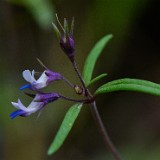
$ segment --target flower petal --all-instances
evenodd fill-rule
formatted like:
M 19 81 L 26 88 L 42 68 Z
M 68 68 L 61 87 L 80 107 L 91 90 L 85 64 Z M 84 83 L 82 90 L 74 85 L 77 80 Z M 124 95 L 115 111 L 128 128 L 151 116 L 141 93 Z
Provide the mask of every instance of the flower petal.
M 24 114 L 26 113 L 26 112 L 22 110 L 17 110 L 13 112 L 10 114 L 11 119 L 13 119 L 18 116 L 28 116 Z
M 44 104 L 45 106 L 44 102 L 35 102 L 34 99 L 28 107 L 27 106 L 28 112 L 33 113 L 41 109 L 42 107 L 43 109 Z
M 45 73 L 48 78 L 47 83 L 47 84 L 57 80 L 59 80 L 63 79 L 63 77 L 60 73 L 54 72 L 50 70 L 46 70 Z
M 21 90 L 25 90 L 23 89 L 30 88 L 31 89 L 32 88 L 31 84 L 27 84 L 23 86 L 19 89 Z
M 47 85 L 48 76 L 44 73 L 46 72 L 44 71 L 37 81 L 33 82 L 32 84 L 33 88 L 38 89 L 40 89 L 46 87 Z
M 37 83 L 46 83 L 48 79 L 48 77 L 45 73 L 45 71 L 44 71 L 37 81 Z
M 24 70 L 22 74 L 24 78 L 27 82 L 34 83 L 32 82 L 36 81 L 34 77 L 34 69 L 31 74 L 31 71 L 27 70 L 25 70 L 25 72 Z
M 18 103 L 14 102 L 11 102 L 14 107 L 18 109 L 20 109 L 26 111 L 27 111 L 27 109 L 22 103 L 20 100 L 21 99 L 18 99 Z
M 19 109 L 26 111 L 27 111 L 27 109 L 22 103 L 20 99 L 18 99 Z

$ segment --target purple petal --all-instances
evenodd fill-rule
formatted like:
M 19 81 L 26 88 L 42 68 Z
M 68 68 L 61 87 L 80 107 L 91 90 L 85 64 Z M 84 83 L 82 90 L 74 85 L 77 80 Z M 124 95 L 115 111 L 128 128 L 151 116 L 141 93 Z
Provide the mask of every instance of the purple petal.
M 54 72 L 50 70 L 46 70 L 45 72 L 46 76 L 48 76 L 47 84 L 48 82 L 48 84 L 54 81 L 61 80 L 63 78 L 61 74 L 56 72 Z
M 47 104 L 56 100 L 61 97 L 60 96 L 58 93 L 53 92 L 51 93 L 41 93 L 37 94 L 37 95 L 34 100 L 38 102 L 42 102 L 46 104 Z
M 61 37 L 60 44 L 60 45 L 62 49 L 65 53 L 70 59 L 73 63 L 74 58 L 74 54 L 75 48 L 74 41 L 73 37 L 69 35 L 68 37 L 64 36 L 65 37 Z

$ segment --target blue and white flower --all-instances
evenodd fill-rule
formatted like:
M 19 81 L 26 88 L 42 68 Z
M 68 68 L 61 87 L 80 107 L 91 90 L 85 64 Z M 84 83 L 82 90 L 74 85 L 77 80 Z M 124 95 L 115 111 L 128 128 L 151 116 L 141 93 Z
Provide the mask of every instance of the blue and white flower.
M 31 115 L 31 114 L 36 112 L 42 109 L 45 105 L 58 99 L 59 97 L 60 99 L 60 95 L 56 93 L 38 93 L 33 100 L 28 107 L 25 107 L 22 103 L 20 99 L 19 98 L 17 103 L 15 102 L 11 102 L 14 107 L 18 109 L 18 110 L 15 111 L 10 114 L 11 119 L 16 118 L 14 117 L 20 116 L 25 117 Z
M 62 75 L 56 72 L 54 72 L 50 70 L 47 69 L 47 71 L 46 69 L 36 81 L 35 76 L 35 71 L 33 70 L 32 72 L 28 70 L 23 71 L 23 73 L 22 74 L 24 79 L 28 82 L 30 83 L 28 84 L 23 86 L 19 89 L 22 90 L 28 88 L 32 90 L 38 90 L 45 87 L 50 83 L 54 81 L 63 79 Z

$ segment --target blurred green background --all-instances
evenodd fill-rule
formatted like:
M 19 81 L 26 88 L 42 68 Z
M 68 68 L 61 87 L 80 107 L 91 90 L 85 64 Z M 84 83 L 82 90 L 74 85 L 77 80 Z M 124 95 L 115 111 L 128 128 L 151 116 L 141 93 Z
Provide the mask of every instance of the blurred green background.
M 61 73 L 73 82 L 77 84 L 79 82 L 69 61 L 60 49 L 57 39 L 52 27 L 51 23 L 55 21 L 55 13 L 57 13 L 61 22 L 65 16 L 69 21 L 74 15 L 75 19 L 75 27 L 74 34 L 76 45 L 76 59 L 80 70 L 82 70 L 85 58 L 92 47 L 101 37 L 112 32 L 114 36 L 113 40 L 108 44 L 96 65 L 94 76 L 104 72 L 108 73 L 108 77 L 104 80 L 94 86 L 93 90 L 101 84 L 110 80 L 127 77 L 133 78 L 145 79 L 160 83 L 160 25 L 160 0 L 155 0 L 72 0 L 0 0 L 0 95 L 0 160 L 7 160 L 85 160 L 98 160 L 113 159 L 111 155 L 107 152 L 91 116 L 89 108 L 84 106 L 69 136 L 60 150 L 54 155 L 48 157 L 46 153 L 49 146 L 54 137 L 63 118 L 68 108 L 72 103 L 60 100 L 47 106 L 39 118 L 35 115 L 25 118 L 19 117 L 11 121 L 9 115 L 14 109 L 11 105 L 10 101 L 16 101 L 19 97 L 26 105 L 30 103 L 31 99 L 25 96 L 18 88 L 25 84 L 21 74 L 24 69 L 43 71 L 42 67 L 36 62 L 36 57 L 40 58 L 49 68 Z M 160 97 L 156 97 L 139 93 L 123 92 L 117 92 L 102 96 L 97 98 L 97 105 L 102 118 L 111 138 L 125 160 L 160 160 Z M 75 95 L 66 85 L 61 82 L 56 82 L 44 90 L 52 91 L 56 91 L 72 97 Z

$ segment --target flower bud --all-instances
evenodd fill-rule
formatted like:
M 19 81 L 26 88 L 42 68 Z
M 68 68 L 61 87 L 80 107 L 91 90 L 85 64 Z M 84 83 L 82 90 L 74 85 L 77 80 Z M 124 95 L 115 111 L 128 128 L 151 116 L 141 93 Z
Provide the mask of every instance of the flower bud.
M 64 20 L 64 25 L 63 27 L 59 20 L 57 15 L 56 14 L 57 21 L 59 25 L 63 31 L 64 32 L 62 35 L 56 25 L 53 22 L 52 24 L 55 32 L 59 40 L 60 45 L 65 54 L 66 54 L 71 61 L 72 63 L 74 60 L 74 56 L 75 46 L 73 36 L 74 21 L 74 17 L 72 20 L 71 26 L 69 31 L 68 23 L 65 17 Z
M 64 51 L 71 61 L 75 60 L 74 59 L 74 54 L 75 48 L 74 41 L 73 37 L 67 36 L 69 37 L 62 37 L 60 40 L 60 45 L 63 51 Z

